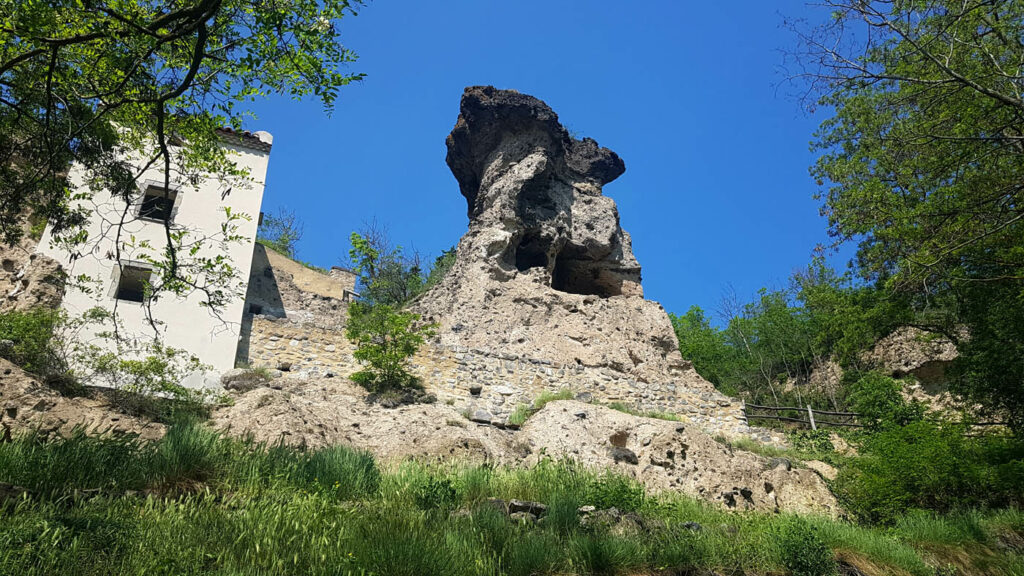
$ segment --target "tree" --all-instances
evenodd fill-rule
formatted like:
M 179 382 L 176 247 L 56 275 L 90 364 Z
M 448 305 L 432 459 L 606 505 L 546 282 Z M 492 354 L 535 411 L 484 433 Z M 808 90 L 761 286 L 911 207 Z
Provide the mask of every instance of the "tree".
M 720 389 L 724 386 L 726 394 L 735 395 L 739 393 L 729 378 L 732 371 L 730 364 L 733 350 L 728 346 L 724 334 L 710 323 L 710 319 L 699 306 L 691 306 L 685 315 L 678 316 L 672 313 L 669 316 L 678 341 L 681 355 L 694 364 L 694 368 L 705 378 Z
M 832 17 L 827 24 L 808 30 L 797 27 L 801 49 L 797 54 L 813 105 L 835 110 L 822 124 L 814 146 L 821 156 L 812 171 L 821 186 L 822 209 L 836 243 L 856 242 L 859 271 L 892 291 L 910 294 L 917 313 L 927 313 L 926 323 L 959 344 L 961 353 L 959 391 L 1009 417 L 1018 429 L 1024 429 L 1024 322 L 1003 322 L 995 329 L 987 325 L 991 320 L 1024 318 L 1024 111 L 1024 80 L 1019 69 L 1024 56 L 1024 1 L 877 1 L 825 0 Z M 962 343 L 960 325 L 966 326 L 969 340 Z
M 408 360 L 432 333 L 432 326 L 418 325 L 419 315 L 398 310 L 392 305 L 383 303 L 371 304 L 363 302 L 354 302 L 349 307 L 349 316 L 346 328 L 346 336 L 357 347 L 353 355 L 356 359 L 367 363 L 367 368 L 352 375 L 351 379 L 374 393 L 379 393 L 413 387 L 419 387 L 419 382 L 409 371 Z
M 455 262 L 457 254 L 456 247 L 453 247 L 443 251 L 435 260 L 424 283 L 423 292 L 440 283 L 452 268 Z
M 304 226 L 293 211 L 289 211 L 281 208 L 274 214 L 264 214 L 257 233 L 257 241 L 286 256 L 294 261 L 298 255 L 297 245 L 303 234 Z
M 372 224 L 366 227 L 362 233 L 353 232 L 350 237 L 351 246 L 350 253 L 351 268 L 358 276 L 359 290 L 362 300 L 372 304 L 385 304 L 397 307 L 404 305 L 423 291 L 425 280 L 423 276 L 418 253 L 408 256 L 401 246 L 393 246 L 385 228 Z
M 329 113 L 333 109 L 339 88 L 363 76 L 341 72 L 356 56 L 340 44 L 338 23 L 360 0 L 196 0 L 186 3 L 136 0 L 55 0 L 51 2 L 0 0 L 0 239 L 11 244 L 22 236 L 21 219 L 27 214 L 48 219 L 59 239 L 72 251 L 89 240 L 82 229 L 87 213 L 75 205 L 103 188 L 128 202 L 136 193 L 140 167 L 158 167 L 164 174 L 165 190 L 172 174 L 193 182 L 212 174 L 229 183 L 248 177 L 235 165 L 221 145 L 223 139 L 240 138 L 219 130 L 224 127 L 240 129 L 250 101 L 272 93 L 318 98 Z M 207 293 L 207 304 L 216 309 L 225 302 L 224 288 L 234 277 L 235 270 L 226 259 L 195 256 L 196 240 L 166 224 L 166 247 L 154 247 L 162 262 L 152 289 L 180 294 L 197 290 Z M 68 177 L 73 161 L 82 166 L 88 186 L 72 190 Z M 224 241 L 232 241 L 231 220 L 243 216 L 228 214 Z

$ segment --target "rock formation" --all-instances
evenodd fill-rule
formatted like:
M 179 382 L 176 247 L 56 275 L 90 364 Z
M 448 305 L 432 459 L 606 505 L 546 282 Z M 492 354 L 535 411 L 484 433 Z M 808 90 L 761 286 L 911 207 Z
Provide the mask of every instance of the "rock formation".
M 469 87 L 463 94 L 459 118 L 447 141 L 447 161 L 467 202 L 470 228 L 458 244 L 456 261 L 449 274 L 414 306 L 425 318 L 438 323 L 441 343 L 545 359 L 571 365 L 607 367 L 645 382 L 676 382 L 695 392 L 713 393 L 713 388 L 681 358 L 668 316 L 659 304 L 643 299 L 640 266 L 632 253 L 630 237 L 621 227 L 615 201 L 602 194 L 602 187 L 624 173 L 624 163 L 615 153 L 591 139 L 574 140 L 547 105 L 534 97 L 491 87 Z
M 163 425 L 121 412 L 116 405 L 108 401 L 98 390 L 89 396 L 66 397 L 6 360 L 0 358 L 0 442 L 20 434 L 33 432 L 45 437 L 57 435 L 67 437 L 77 429 L 94 434 L 135 435 L 145 439 L 156 439 L 162 436 L 165 430 Z
M 0 303 L 0 313 L 13 310 L 22 311 L 37 307 L 50 308 L 59 308 L 64 292 L 64 272 L 57 261 L 42 254 L 35 252 L 36 242 L 27 237 L 20 242 L 12 246 L 0 245 L 0 290 L 4 296 Z
M 469 421 L 455 408 L 442 403 L 409 405 L 391 409 L 365 402 L 366 391 L 341 379 L 312 381 L 285 377 L 273 381 L 270 387 L 260 387 L 235 396 L 232 403 L 214 413 L 214 425 L 236 435 L 271 444 L 278 442 L 311 448 L 340 444 L 366 449 L 384 461 L 399 462 L 408 459 L 481 462 L 513 466 L 531 466 L 545 458 L 570 458 L 595 471 L 611 470 L 638 480 L 653 492 L 678 491 L 733 509 L 840 514 L 839 506 L 820 475 L 810 470 L 783 465 L 752 453 L 729 448 L 691 424 L 629 415 L 607 407 L 574 401 L 552 401 L 532 416 L 518 432 Z

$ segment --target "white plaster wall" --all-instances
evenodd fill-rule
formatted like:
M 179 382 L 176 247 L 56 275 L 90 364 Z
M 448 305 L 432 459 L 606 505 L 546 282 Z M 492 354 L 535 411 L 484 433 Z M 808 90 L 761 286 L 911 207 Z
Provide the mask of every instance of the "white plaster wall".
M 159 324 L 156 329 L 165 345 L 186 350 L 213 368 L 204 374 L 194 374 L 184 384 L 191 386 L 219 386 L 219 374 L 233 367 L 242 317 L 246 282 L 249 276 L 269 156 L 269 152 L 231 145 L 224 145 L 237 165 L 249 170 L 249 181 L 239 185 L 237 181 L 228 183 L 215 178 L 207 178 L 197 186 L 171 178 L 171 189 L 177 187 L 179 197 L 173 221 L 174 229 L 183 227 L 201 236 L 217 235 L 226 219 L 224 207 L 230 207 L 232 212 L 248 215 L 250 220 L 236 220 L 236 233 L 245 239 L 240 242 L 206 242 L 200 253 L 208 256 L 227 255 L 236 271 L 236 296 L 216 315 L 202 305 L 203 294 L 195 293 L 182 298 L 163 293 L 151 305 L 152 315 Z M 73 318 L 98 305 L 116 312 L 121 324 L 133 336 L 152 339 L 154 332 L 142 304 L 116 299 L 117 263 L 114 256 L 117 226 L 126 203 L 102 190 L 85 205 L 93 212 L 87 227 L 89 238 L 85 245 L 87 252 L 75 257 L 53 244 L 51 230 L 47 227 L 37 249 L 59 261 L 73 278 L 84 275 L 99 281 L 91 292 L 70 285 L 61 306 Z M 136 243 L 149 240 L 158 255 L 166 246 L 164 223 L 129 218 L 121 232 L 121 245 L 134 236 Z M 157 169 L 149 169 L 137 180 L 141 185 L 147 181 L 163 182 L 163 173 Z M 78 165 L 72 169 L 70 180 L 75 187 L 84 187 L 84 174 Z M 96 330 L 87 330 L 77 336 L 80 340 L 109 344 L 96 336 Z M 122 251 L 121 262 L 138 260 L 139 249 Z M 259 133 L 269 144 L 270 134 Z M 139 202 L 145 187 L 139 186 Z

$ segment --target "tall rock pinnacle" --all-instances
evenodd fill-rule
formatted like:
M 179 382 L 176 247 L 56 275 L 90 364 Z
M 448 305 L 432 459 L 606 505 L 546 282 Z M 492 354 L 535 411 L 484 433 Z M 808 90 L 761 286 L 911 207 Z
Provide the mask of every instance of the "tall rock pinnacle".
M 630 236 L 621 228 L 616 203 L 602 193 L 602 187 L 624 173 L 625 163 L 613 152 L 591 139 L 576 140 L 559 122 L 556 113 L 539 99 L 513 91 L 480 86 L 466 88 L 461 100 L 460 115 L 447 140 L 447 161 L 468 204 L 469 229 L 458 245 L 456 262 L 446 278 L 414 304 L 418 312 L 440 324 L 441 343 L 511 353 L 568 365 L 602 366 L 650 382 L 683 380 L 689 388 L 712 389 L 681 357 L 668 316 L 659 304 L 643 299 L 640 266 L 632 253 Z

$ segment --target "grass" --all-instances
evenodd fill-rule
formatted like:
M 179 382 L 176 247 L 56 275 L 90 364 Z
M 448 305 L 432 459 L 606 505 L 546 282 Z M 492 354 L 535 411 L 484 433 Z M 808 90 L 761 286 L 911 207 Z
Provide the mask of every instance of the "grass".
M 801 466 L 804 461 L 818 460 L 833 465 L 841 465 L 843 457 L 832 449 L 830 443 L 826 446 L 816 437 L 808 441 L 808 434 L 803 431 L 786 435 L 791 446 L 783 447 L 759 442 L 751 438 L 742 437 L 728 438 L 719 435 L 713 438 L 731 449 L 751 452 L 767 458 L 774 458 L 779 457 L 789 459 L 794 465 Z
M 542 409 L 547 404 L 553 401 L 560 400 L 570 400 L 575 397 L 574 393 L 568 389 L 562 389 L 555 392 L 542 392 L 529 406 L 522 404 L 518 405 L 508 419 L 509 423 L 515 425 L 522 425 L 531 416 Z
M 556 392 L 543 392 L 529 405 L 521 404 L 516 407 L 508 419 L 509 424 L 522 425 L 534 414 L 542 409 L 547 403 L 557 400 L 570 400 L 576 397 L 570 389 L 562 389 Z M 612 402 L 607 404 L 595 403 L 631 415 L 673 421 L 683 421 L 679 416 L 668 412 L 652 411 L 642 411 L 622 402 Z
M 632 406 L 622 402 L 612 402 L 605 405 L 605 406 L 614 410 L 636 416 L 672 421 L 683 421 L 678 415 L 672 413 L 659 411 L 645 411 L 639 410 Z
M 1020 556 L 998 552 L 998 539 L 1024 539 L 1024 514 L 1014 510 L 963 513 L 944 517 L 914 513 L 892 528 L 882 530 L 819 517 L 730 512 L 679 494 L 648 495 L 634 480 L 610 473 L 597 474 L 569 461 L 543 460 L 531 469 L 453 463 L 429 464 L 411 461 L 380 467 L 369 454 L 340 446 L 310 451 L 229 439 L 191 420 L 173 423 L 166 438 L 153 444 L 125 438 L 94 438 L 79 433 L 55 442 L 31 434 L 0 444 L 0 481 L 30 489 L 29 495 L 0 501 L 0 574 L 369 574 L 386 575 L 683 574 L 709 572 L 751 575 L 824 574 L 835 567 L 834 555 L 872 574 L 935 576 L 935 568 L 953 564 L 964 574 L 1019 575 Z M 645 527 L 581 528 L 576 512 L 582 504 L 639 513 Z M 514 524 L 486 501 L 492 497 L 543 501 L 549 511 L 541 524 Z

